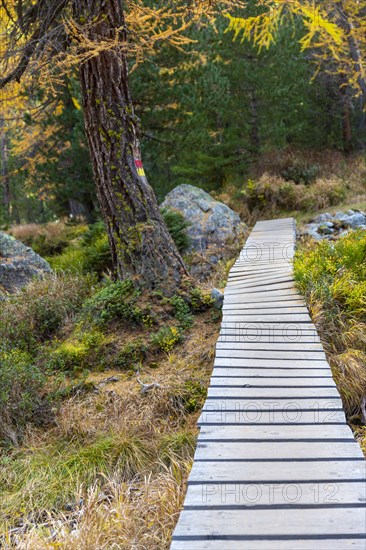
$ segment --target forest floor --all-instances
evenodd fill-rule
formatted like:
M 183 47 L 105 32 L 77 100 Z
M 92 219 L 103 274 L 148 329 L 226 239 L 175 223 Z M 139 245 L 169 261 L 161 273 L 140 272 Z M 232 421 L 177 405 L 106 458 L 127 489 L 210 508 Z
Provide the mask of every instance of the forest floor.
M 2 548 L 86 550 L 117 548 L 142 550 L 167 548 L 184 498 L 185 484 L 192 462 L 197 432 L 196 422 L 205 398 L 214 358 L 215 345 L 220 328 L 221 314 L 213 305 L 209 292 L 214 286 L 222 288 L 235 257 L 219 264 L 206 282 L 191 286 L 169 299 L 159 292 L 146 296 L 136 292 L 128 281 L 115 283 L 108 278 L 109 258 L 107 239 L 101 223 L 92 227 L 51 224 L 45 226 L 31 225 L 14 227 L 13 234 L 50 259 L 56 274 L 31 285 L 2 304 L 0 396 L 0 488 L 2 496 L 0 527 Z M 299 244 L 295 265 L 296 281 L 309 306 L 312 317 L 318 329 L 342 397 L 349 420 L 362 447 L 366 452 L 366 434 L 363 399 L 366 394 L 366 261 L 366 231 L 355 231 L 335 242 L 307 240 Z M 365 207 L 364 182 L 352 175 L 352 183 L 342 182 L 348 189 L 345 197 L 341 192 L 335 204 L 297 210 L 296 217 L 301 225 L 319 212 Z M 252 218 L 286 215 L 290 208 L 277 209 L 274 205 L 282 192 L 275 189 L 275 197 L 262 199 L 262 207 L 252 214 Z M 258 182 L 246 188 L 247 198 L 243 211 L 249 207 L 248 192 L 260 196 L 264 186 Z

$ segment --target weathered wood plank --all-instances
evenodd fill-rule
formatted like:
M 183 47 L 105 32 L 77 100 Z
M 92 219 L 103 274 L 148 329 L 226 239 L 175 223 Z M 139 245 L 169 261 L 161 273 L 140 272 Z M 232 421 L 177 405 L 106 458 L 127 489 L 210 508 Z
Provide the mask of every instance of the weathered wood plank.
M 170 550 L 275 550 L 356 550 L 365 550 L 365 542 L 363 538 L 352 539 L 348 538 L 319 538 L 307 540 L 301 539 L 297 536 L 289 540 L 263 540 L 263 534 L 256 539 L 244 540 L 238 540 L 227 537 L 223 540 L 218 539 L 202 540 L 197 539 L 181 540 L 173 540 Z
M 250 407 L 233 410 L 228 410 L 216 408 L 212 410 L 208 407 L 202 411 L 201 415 L 198 422 L 198 426 L 211 425 L 239 425 L 243 426 L 252 425 L 256 425 L 261 426 L 270 424 L 277 425 L 285 424 L 287 425 L 292 424 L 301 425 L 318 423 L 323 424 L 345 423 L 346 421 L 344 412 L 342 408 L 334 409 L 334 404 L 330 403 L 330 408 L 324 405 L 322 409 L 319 403 L 319 408 L 303 410 L 299 406 L 289 403 L 287 408 L 277 410 L 273 405 L 271 410 L 262 410 L 256 407 Z
M 282 398 L 298 399 L 306 397 L 314 397 L 327 398 L 339 397 L 339 393 L 336 387 L 331 387 L 321 388 L 315 386 L 311 387 L 277 387 L 273 388 L 261 387 L 254 387 L 247 385 L 243 387 L 209 387 L 208 392 L 208 398 L 218 398 L 231 399 L 236 398 L 247 399 L 245 398 L 253 399 L 257 398 L 264 399 L 284 399 Z
M 210 388 L 224 387 L 228 388 L 234 386 L 240 388 L 249 386 L 254 389 L 257 388 L 298 388 L 301 392 L 303 388 L 324 387 L 336 388 L 336 384 L 331 376 L 325 377 L 321 380 L 310 377 L 275 377 L 253 376 L 229 377 L 220 377 L 215 375 L 211 377 Z
M 266 367 L 219 367 L 215 367 L 212 373 L 213 376 L 224 377 L 228 377 L 228 385 L 231 378 L 242 377 L 248 378 L 249 377 L 276 377 L 280 380 L 282 378 L 294 378 L 309 377 L 314 379 L 314 383 L 323 378 L 327 378 L 332 376 L 331 370 L 329 366 L 320 369 L 300 368 L 289 368 L 287 367 L 282 369 Z
M 315 424 L 311 425 L 300 425 L 296 424 L 274 426 L 270 424 L 259 429 L 258 426 L 244 426 L 237 425 L 227 426 L 223 425 L 211 426 L 202 426 L 199 434 L 198 441 L 212 440 L 229 441 L 242 440 L 275 441 L 279 439 L 294 441 L 308 439 L 324 440 L 326 446 L 328 439 L 345 439 L 354 440 L 353 434 L 349 426 L 345 423 L 340 423 L 333 425 Z
M 201 508 L 205 505 L 219 508 L 234 507 L 232 508 L 264 506 L 281 506 L 295 504 L 298 508 L 302 505 L 308 506 L 327 503 L 330 507 L 334 505 L 349 505 L 366 502 L 366 480 L 356 482 L 331 480 L 304 482 L 301 478 L 282 483 L 271 480 L 265 483 L 256 481 L 251 483 L 246 482 L 222 483 L 209 481 L 189 486 L 185 500 L 185 508 Z
M 219 340 L 216 345 L 216 350 L 228 349 L 232 349 L 232 348 L 244 350 L 271 351 L 309 351 L 318 352 L 324 353 L 323 348 L 321 344 L 317 342 L 304 343 L 294 342 L 272 342 L 268 343 L 254 342 L 239 342 L 235 343 L 229 342 L 224 342 Z
M 272 284 L 264 285 L 259 285 L 246 289 L 245 293 L 248 295 L 253 294 L 258 294 L 266 292 L 274 292 L 280 290 L 286 290 L 291 294 L 293 290 L 293 283 L 290 279 L 288 282 L 284 282 Z M 232 290 L 230 286 L 225 289 L 225 295 L 229 296 L 233 296 L 242 295 L 243 293 L 242 289 Z
M 244 426 L 251 425 L 255 425 L 260 427 L 264 425 L 291 424 L 302 425 L 309 424 L 314 425 L 315 423 L 328 425 L 336 423 L 345 423 L 346 419 L 343 409 L 340 407 L 334 411 L 334 405 L 331 401 L 329 405 L 320 404 L 315 408 L 304 410 L 297 404 L 288 403 L 287 407 L 280 410 L 273 404 L 271 410 L 265 411 L 256 406 L 233 410 L 232 411 L 217 407 L 211 410 L 209 404 L 202 412 L 198 422 L 198 426 L 211 425 L 215 424 L 228 426 L 233 425 L 239 425 Z
M 184 510 L 175 533 L 175 537 L 192 535 L 196 536 L 219 537 L 241 536 L 243 540 L 249 537 L 268 538 L 272 536 L 284 537 L 289 536 L 297 537 L 313 535 L 317 536 L 326 534 L 337 535 L 346 538 L 347 535 L 357 535 L 362 536 L 366 535 L 364 508 L 345 507 L 339 508 L 331 506 L 320 510 L 315 506 L 309 509 L 287 509 L 285 514 L 281 508 L 258 510 L 253 509 L 237 510 L 221 510 L 214 513 L 210 510 Z M 277 548 L 275 543 L 273 549 Z
M 326 357 L 324 352 L 320 351 L 291 351 L 283 350 L 279 351 L 273 350 L 238 349 L 233 343 L 232 349 L 227 349 L 220 348 L 216 349 L 216 357 L 219 358 L 223 357 L 228 358 L 265 359 L 270 360 L 274 359 L 285 360 L 303 360 L 310 361 L 308 360 L 326 362 Z M 258 347 L 260 347 L 259 343 Z
M 297 359 L 285 359 L 259 358 L 228 358 L 216 357 L 214 364 L 215 367 L 243 367 L 247 366 L 252 367 L 266 367 L 292 368 L 298 367 L 301 368 L 325 368 L 329 369 L 329 364 L 325 361 L 321 361 Z
M 301 323 L 311 323 L 310 317 L 308 313 L 297 314 L 289 313 L 278 314 L 274 313 L 262 314 L 258 313 L 250 314 L 244 312 L 237 314 L 233 313 L 233 314 L 224 311 L 223 322 L 248 323 L 294 323 L 292 322 Z
M 313 410 L 324 409 L 331 410 L 335 409 L 342 410 L 342 402 L 339 396 L 331 396 L 301 397 L 297 396 L 292 397 L 288 396 L 280 397 L 274 394 L 273 397 L 261 398 L 259 396 L 252 398 L 248 396 L 244 398 L 237 397 L 233 398 L 212 396 L 207 399 L 203 407 L 202 411 L 212 410 L 219 411 L 252 411 L 254 413 L 266 410 L 268 411 L 283 410 L 288 411 Z
M 241 460 L 245 457 L 246 460 L 263 460 L 267 461 L 275 457 L 282 460 L 311 459 L 324 459 L 359 458 L 363 457 L 361 449 L 354 441 L 342 442 L 329 441 L 325 442 L 295 441 L 285 444 L 281 441 L 259 441 L 242 443 L 229 441 L 221 442 L 198 442 L 194 460 L 231 460 L 236 459 Z
M 352 460 L 340 461 L 336 459 L 332 461 L 298 461 L 286 462 L 285 466 L 282 462 L 237 462 L 233 463 L 227 462 L 194 462 L 189 478 L 189 484 L 201 484 L 203 480 L 217 482 L 277 482 L 290 482 L 296 480 L 310 481 L 341 480 L 366 480 L 366 462 L 363 460 Z

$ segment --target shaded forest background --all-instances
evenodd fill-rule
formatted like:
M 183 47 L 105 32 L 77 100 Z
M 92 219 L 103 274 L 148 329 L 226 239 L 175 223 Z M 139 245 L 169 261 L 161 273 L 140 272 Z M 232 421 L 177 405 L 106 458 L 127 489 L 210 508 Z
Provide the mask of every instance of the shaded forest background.
M 314 78 L 314 62 L 311 50 L 301 51 L 299 39 L 303 31 L 301 22 L 281 30 L 276 44 L 268 50 L 260 51 L 247 42 L 233 41 L 233 34 L 227 31 L 227 20 L 222 16 L 216 28 L 195 26 L 188 31 L 193 42 L 183 50 L 163 45 L 156 57 L 141 62 L 129 77 L 137 115 L 141 122 L 144 169 L 160 201 L 169 190 L 181 183 L 190 183 L 210 191 L 222 191 L 229 186 L 240 187 L 249 183 L 252 175 L 269 171 L 284 173 L 298 170 L 310 174 L 318 169 L 312 160 L 295 160 L 312 156 L 301 152 L 313 150 L 319 155 L 326 151 L 339 151 L 349 154 L 360 152 L 365 142 L 365 115 L 360 104 L 347 87 L 342 87 L 342 74 L 335 75 L 327 66 Z M 24 88 L 20 100 L 22 108 L 4 106 L 5 117 L 12 119 L 7 131 L 2 133 L 1 148 L 1 164 L 2 176 L 0 221 L 3 228 L 15 223 L 45 222 L 64 216 L 85 216 L 90 223 L 99 216 L 91 165 L 86 141 L 78 79 L 71 72 L 51 90 L 41 84 Z

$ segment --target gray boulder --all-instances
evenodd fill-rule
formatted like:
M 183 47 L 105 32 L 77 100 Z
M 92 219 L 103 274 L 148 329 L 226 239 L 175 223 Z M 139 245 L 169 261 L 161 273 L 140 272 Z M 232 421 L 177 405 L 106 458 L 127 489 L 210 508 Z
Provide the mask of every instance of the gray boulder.
M 7 234 L 0 232 L 0 290 L 11 292 L 23 287 L 31 281 L 35 277 L 41 277 L 46 273 L 50 273 L 51 269 L 48 263 L 31 249 Z
M 190 225 L 187 228 L 187 232 L 190 239 L 190 251 L 197 251 L 207 256 L 208 255 L 211 262 L 215 263 L 225 256 L 225 248 L 229 245 L 240 242 L 246 231 L 246 226 L 235 212 L 226 205 L 212 198 L 208 193 L 201 189 L 187 184 L 183 184 L 170 191 L 161 206 L 164 208 L 168 208 L 179 211 Z
M 219 289 L 215 288 L 211 290 L 211 298 L 214 302 L 214 307 L 217 309 L 221 309 L 223 305 L 224 297 L 224 295 Z
M 345 235 L 351 230 L 366 229 L 366 213 L 361 211 L 348 210 L 347 212 L 338 211 L 333 215 L 329 213 L 324 213 L 313 219 L 311 223 L 306 226 L 303 232 L 304 235 L 309 235 L 317 240 L 324 239 L 338 238 Z
M 364 213 L 360 212 L 358 213 L 354 213 L 348 217 L 346 221 L 348 225 L 352 228 L 356 228 L 365 226 L 366 224 L 366 216 Z

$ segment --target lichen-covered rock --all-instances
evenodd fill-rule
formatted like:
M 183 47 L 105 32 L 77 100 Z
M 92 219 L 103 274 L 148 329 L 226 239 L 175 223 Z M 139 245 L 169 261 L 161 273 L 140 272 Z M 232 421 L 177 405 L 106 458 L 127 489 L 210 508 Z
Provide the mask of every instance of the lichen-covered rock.
M 15 239 L 6 233 L 0 232 L 0 290 L 11 292 L 23 287 L 35 277 L 41 277 L 46 273 L 50 273 L 51 269 L 48 263 L 31 249 Z
M 327 213 L 322 214 L 313 219 L 311 223 L 308 224 L 303 232 L 304 235 L 308 235 L 318 240 L 323 239 L 331 239 L 338 238 L 346 234 L 350 231 L 360 229 L 366 230 L 366 212 L 350 210 L 346 212 L 339 211 L 334 214 Z
M 196 251 L 206 255 L 212 263 L 216 263 L 222 258 L 226 256 L 225 251 L 226 247 L 230 244 L 240 242 L 245 234 L 246 226 L 235 212 L 226 205 L 216 200 L 203 190 L 199 188 L 186 184 L 182 184 L 171 191 L 166 197 L 161 207 L 179 211 L 190 225 L 187 228 L 187 233 L 190 239 L 190 251 Z

